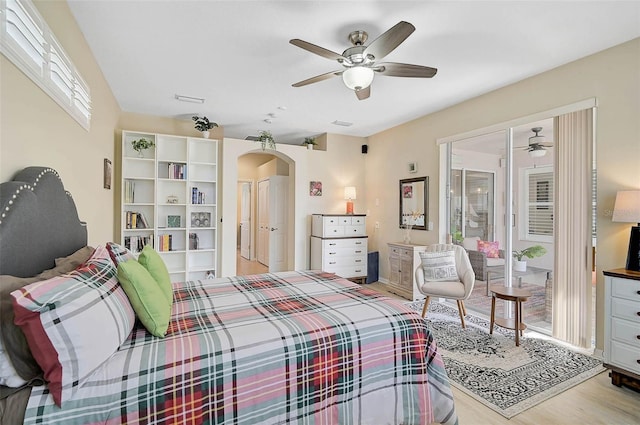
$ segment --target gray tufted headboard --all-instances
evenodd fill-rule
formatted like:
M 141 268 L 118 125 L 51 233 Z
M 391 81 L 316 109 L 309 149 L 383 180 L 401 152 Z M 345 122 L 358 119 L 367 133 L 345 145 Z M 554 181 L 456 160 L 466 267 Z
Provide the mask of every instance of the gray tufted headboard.
M 87 234 L 86 223 L 79 220 L 75 204 L 70 194 L 66 192 L 58 174 L 54 169 L 46 167 L 27 167 L 15 175 L 12 181 L 0 183 L 0 270 L 0 275 L 11 275 L 19 277 L 30 277 L 55 266 L 55 259 L 68 256 L 87 244 Z

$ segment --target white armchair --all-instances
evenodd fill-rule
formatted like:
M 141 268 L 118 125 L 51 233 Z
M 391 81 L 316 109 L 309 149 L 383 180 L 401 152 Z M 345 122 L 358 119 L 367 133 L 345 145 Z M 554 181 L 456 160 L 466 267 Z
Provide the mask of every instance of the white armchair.
M 430 252 L 454 251 L 455 261 L 455 266 L 457 277 L 446 280 L 438 280 L 434 281 L 426 279 L 423 266 L 421 265 L 416 269 L 415 273 L 417 289 L 426 297 L 421 317 L 425 317 L 431 296 L 452 299 L 457 301 L 462 327 L 465 328 L 464 316 L 466 315 L 466 310 L 463 301 L 471 295 L 475 281 L 475 274 L 471 266 L 467 253 L 463 247 L 457 245 L 447 244 L 435 244 L 427 247 L 425 251 Z

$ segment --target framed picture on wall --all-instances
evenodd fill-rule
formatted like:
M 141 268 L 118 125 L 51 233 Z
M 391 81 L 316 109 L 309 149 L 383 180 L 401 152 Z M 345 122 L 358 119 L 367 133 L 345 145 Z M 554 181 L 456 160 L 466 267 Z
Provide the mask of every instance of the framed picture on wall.
M 322 182 L 318 181 L 311 181 L 310 184 L 310 196 L 322 196 Z
M 105 158 L 104 160 L 103 169 L 103 187 L 106 189 L 111 189 L 112 171 L 112 163 L 109 159 Z

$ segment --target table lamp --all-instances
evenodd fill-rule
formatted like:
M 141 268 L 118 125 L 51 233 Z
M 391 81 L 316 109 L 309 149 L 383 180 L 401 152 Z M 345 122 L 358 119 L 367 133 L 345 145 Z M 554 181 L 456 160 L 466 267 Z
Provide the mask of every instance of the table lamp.
M 353 214 L 354 212 L 354 207 L 353 202 L 356 198 L 356 188 L 354 187 L 345 187 L 344 190 L 344 197 L 346 201 L 347 199 L 346 213 L 349 214 Z
M 640 271 L 640 190 L 635 191 L 618 191 L 616 197 L 612 219 L 612 221 L 617 222 L 637 223 L 637 226 L 632 226 L 630 236 L 626 268 L 627 270 Z

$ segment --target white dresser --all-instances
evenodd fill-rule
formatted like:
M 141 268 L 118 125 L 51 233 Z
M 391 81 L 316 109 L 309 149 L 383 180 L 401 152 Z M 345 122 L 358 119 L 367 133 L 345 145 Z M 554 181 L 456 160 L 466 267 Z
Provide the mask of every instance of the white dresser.
M 624 269 L 616 269 L 604 272 L 605 278 L 605 332 L 604 365 L 611 369 L 612 384 L 617 386 L 626 385 L 640 390 L 640 273 Z
M 420 300 L 426 298 L 418 290 L 415 281 L 415 271 L 417 267 L 421 265 L 421 259 L 419 253 L 426 251 L 426 246 L 409 244 L 397 242 L 398 243 L 388 243 L 390 268 L 388 282 L 388 290 L 391 292 L 411 300 Z
M 342 215 L 312 214 L 311 256 L 311 269 L 318 269 L 336 274 L 342 277 L 357 280 L 366 280 L 367 274 L 367 249 L 368 239 L 366 235 L 366 228 L 365 215 Z

